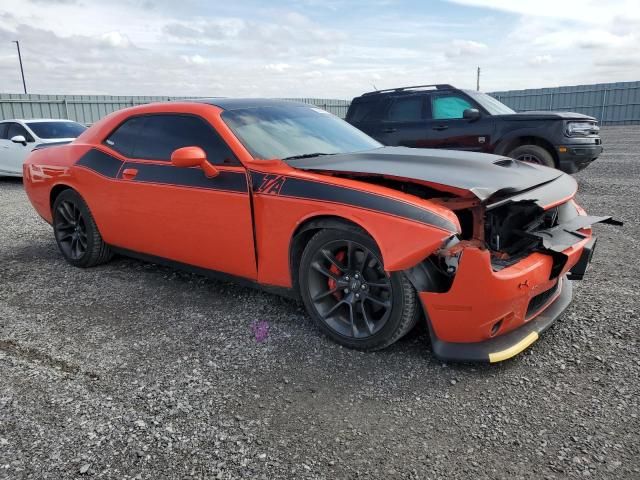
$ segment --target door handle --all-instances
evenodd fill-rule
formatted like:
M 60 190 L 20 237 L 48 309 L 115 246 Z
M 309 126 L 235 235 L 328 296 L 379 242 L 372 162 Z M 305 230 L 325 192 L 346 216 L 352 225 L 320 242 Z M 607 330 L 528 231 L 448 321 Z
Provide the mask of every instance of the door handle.
M 386 133 L 392 133 L 397 131 L 397 129 L 395 128 L 390 127 L 388 128 L 383 129 L 383 132 Z
M 138 170 L 134 168 L 127 168 L 122 171 L 122 175 L 123 179 L 125 179 L 130 180 L 135 178 L 138 173 Z
M 449 128 L 448 125 L 437 125 L 431 128 L 434 130 L 440 131 L 445 130 Z

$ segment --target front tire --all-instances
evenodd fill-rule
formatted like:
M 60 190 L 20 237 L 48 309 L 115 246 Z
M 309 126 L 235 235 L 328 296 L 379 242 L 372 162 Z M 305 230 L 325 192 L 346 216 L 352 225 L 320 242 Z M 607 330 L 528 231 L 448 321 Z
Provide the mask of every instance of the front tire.
M 510 152 L 508 156 L 517 160 L 520 160 L 528 163 L 532 163 L 549 167 L 556 168 L 554 159 L 551 153 L 544 148 L 537 145 L 521 145 Z
M 53 226 L 56 242 L 64 258 L 72 265 L 83 268 L 92 267 L 106 262 L 112 258 L 112 251 L 104 242 L 88 207 L 82 198 L 76 191 L 69 189 L 59 194 L 53 204 Z
M 338 343 L 350 348 L 373 351 L 387 347 L 397 341 L 413 328 L 419 316 L 419 304 L 414 288 L 402 272 L 385 272 L 378 247 L 371 238 L 357 229 L 322 229 L 313 236 L 305 248 L 300 262 L 299 281 L 302 299 L 308 312 L 322 331 Z

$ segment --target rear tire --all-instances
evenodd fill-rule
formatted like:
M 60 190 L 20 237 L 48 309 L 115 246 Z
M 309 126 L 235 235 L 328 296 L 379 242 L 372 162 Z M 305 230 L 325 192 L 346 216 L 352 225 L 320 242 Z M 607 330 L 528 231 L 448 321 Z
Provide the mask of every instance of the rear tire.
M 509 157 L 529 163 L 532 163 L 549 167 L 556 168 L 556 164 L 552 155 L 549 151 L 544 148 L 537 145 L 522 145 L 512 150 L 508 155 Z
M 308 312 L 322 331 L 338 343 L 350 348 L 371 351 L 385 348 L 400 339 L 414 327 L 419 317 L 419 303 L 414 288 L 402 272 L 385 272 L 378 247 L 372 239 L 358 229 L 322 229 L 311 238 L 302 255 L 299 272 L 300 293 Z
M 105 244 L 89 209 L 82 197 L 75 190 L 69 189 L 59 194 L 56 198 L 53 207 L 53 225 L 56 241 L 63 256 L 72 265 L 83 268 L 92 267 L 109 261 L 113 255 L 111 249 Z

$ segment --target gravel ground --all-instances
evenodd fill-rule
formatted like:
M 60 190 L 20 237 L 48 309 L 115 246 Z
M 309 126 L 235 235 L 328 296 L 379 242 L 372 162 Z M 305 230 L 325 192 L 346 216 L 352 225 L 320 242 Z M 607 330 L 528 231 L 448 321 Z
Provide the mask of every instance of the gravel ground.
M 322 337 L 297 303 L 276 296 L 124 258 L 95 269 L 83 270 L 68 266 L 57 251 L 50 228 L 33 211 L 18 180 L 0 179 L 0 478 L 320 478 L 579 478 L 615 479 L 640 478 L 639 289 L 640 164 L 637 154 L 640 126 L 604 129 L 605 155 L 580 175 L 580 201 L 592 214 L 610 214 L 627 222 L 623 228 L 597 225 L 598 249 L 586 280 L 576 285 L 574 302 L 558 323 L 524 354 L 499 365 L 445 365 L 432 357 L 427 337 L 420 330 L 380 353 L 361 353 L 343 348 Z M 258 343 L 251 329 L 255 322 L 269 322 L 268 340 Z

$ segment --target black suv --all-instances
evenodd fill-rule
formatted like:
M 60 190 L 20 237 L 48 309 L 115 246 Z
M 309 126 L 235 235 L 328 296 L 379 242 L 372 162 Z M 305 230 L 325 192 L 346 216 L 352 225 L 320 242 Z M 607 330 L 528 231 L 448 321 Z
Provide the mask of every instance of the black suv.
M 385 145 L 465 150 L 492 153 L 558 168 L 571 174 L 584 168 L 603 151 L 596 119 L 582 114 L 563 112 L 529 112 L 517 113 L 491 96 L 477 91 L 456 89 L 450 85 L 440 84 L 399 88 L 369 92 L 353 99 L 346 116 L 346 120 Z

